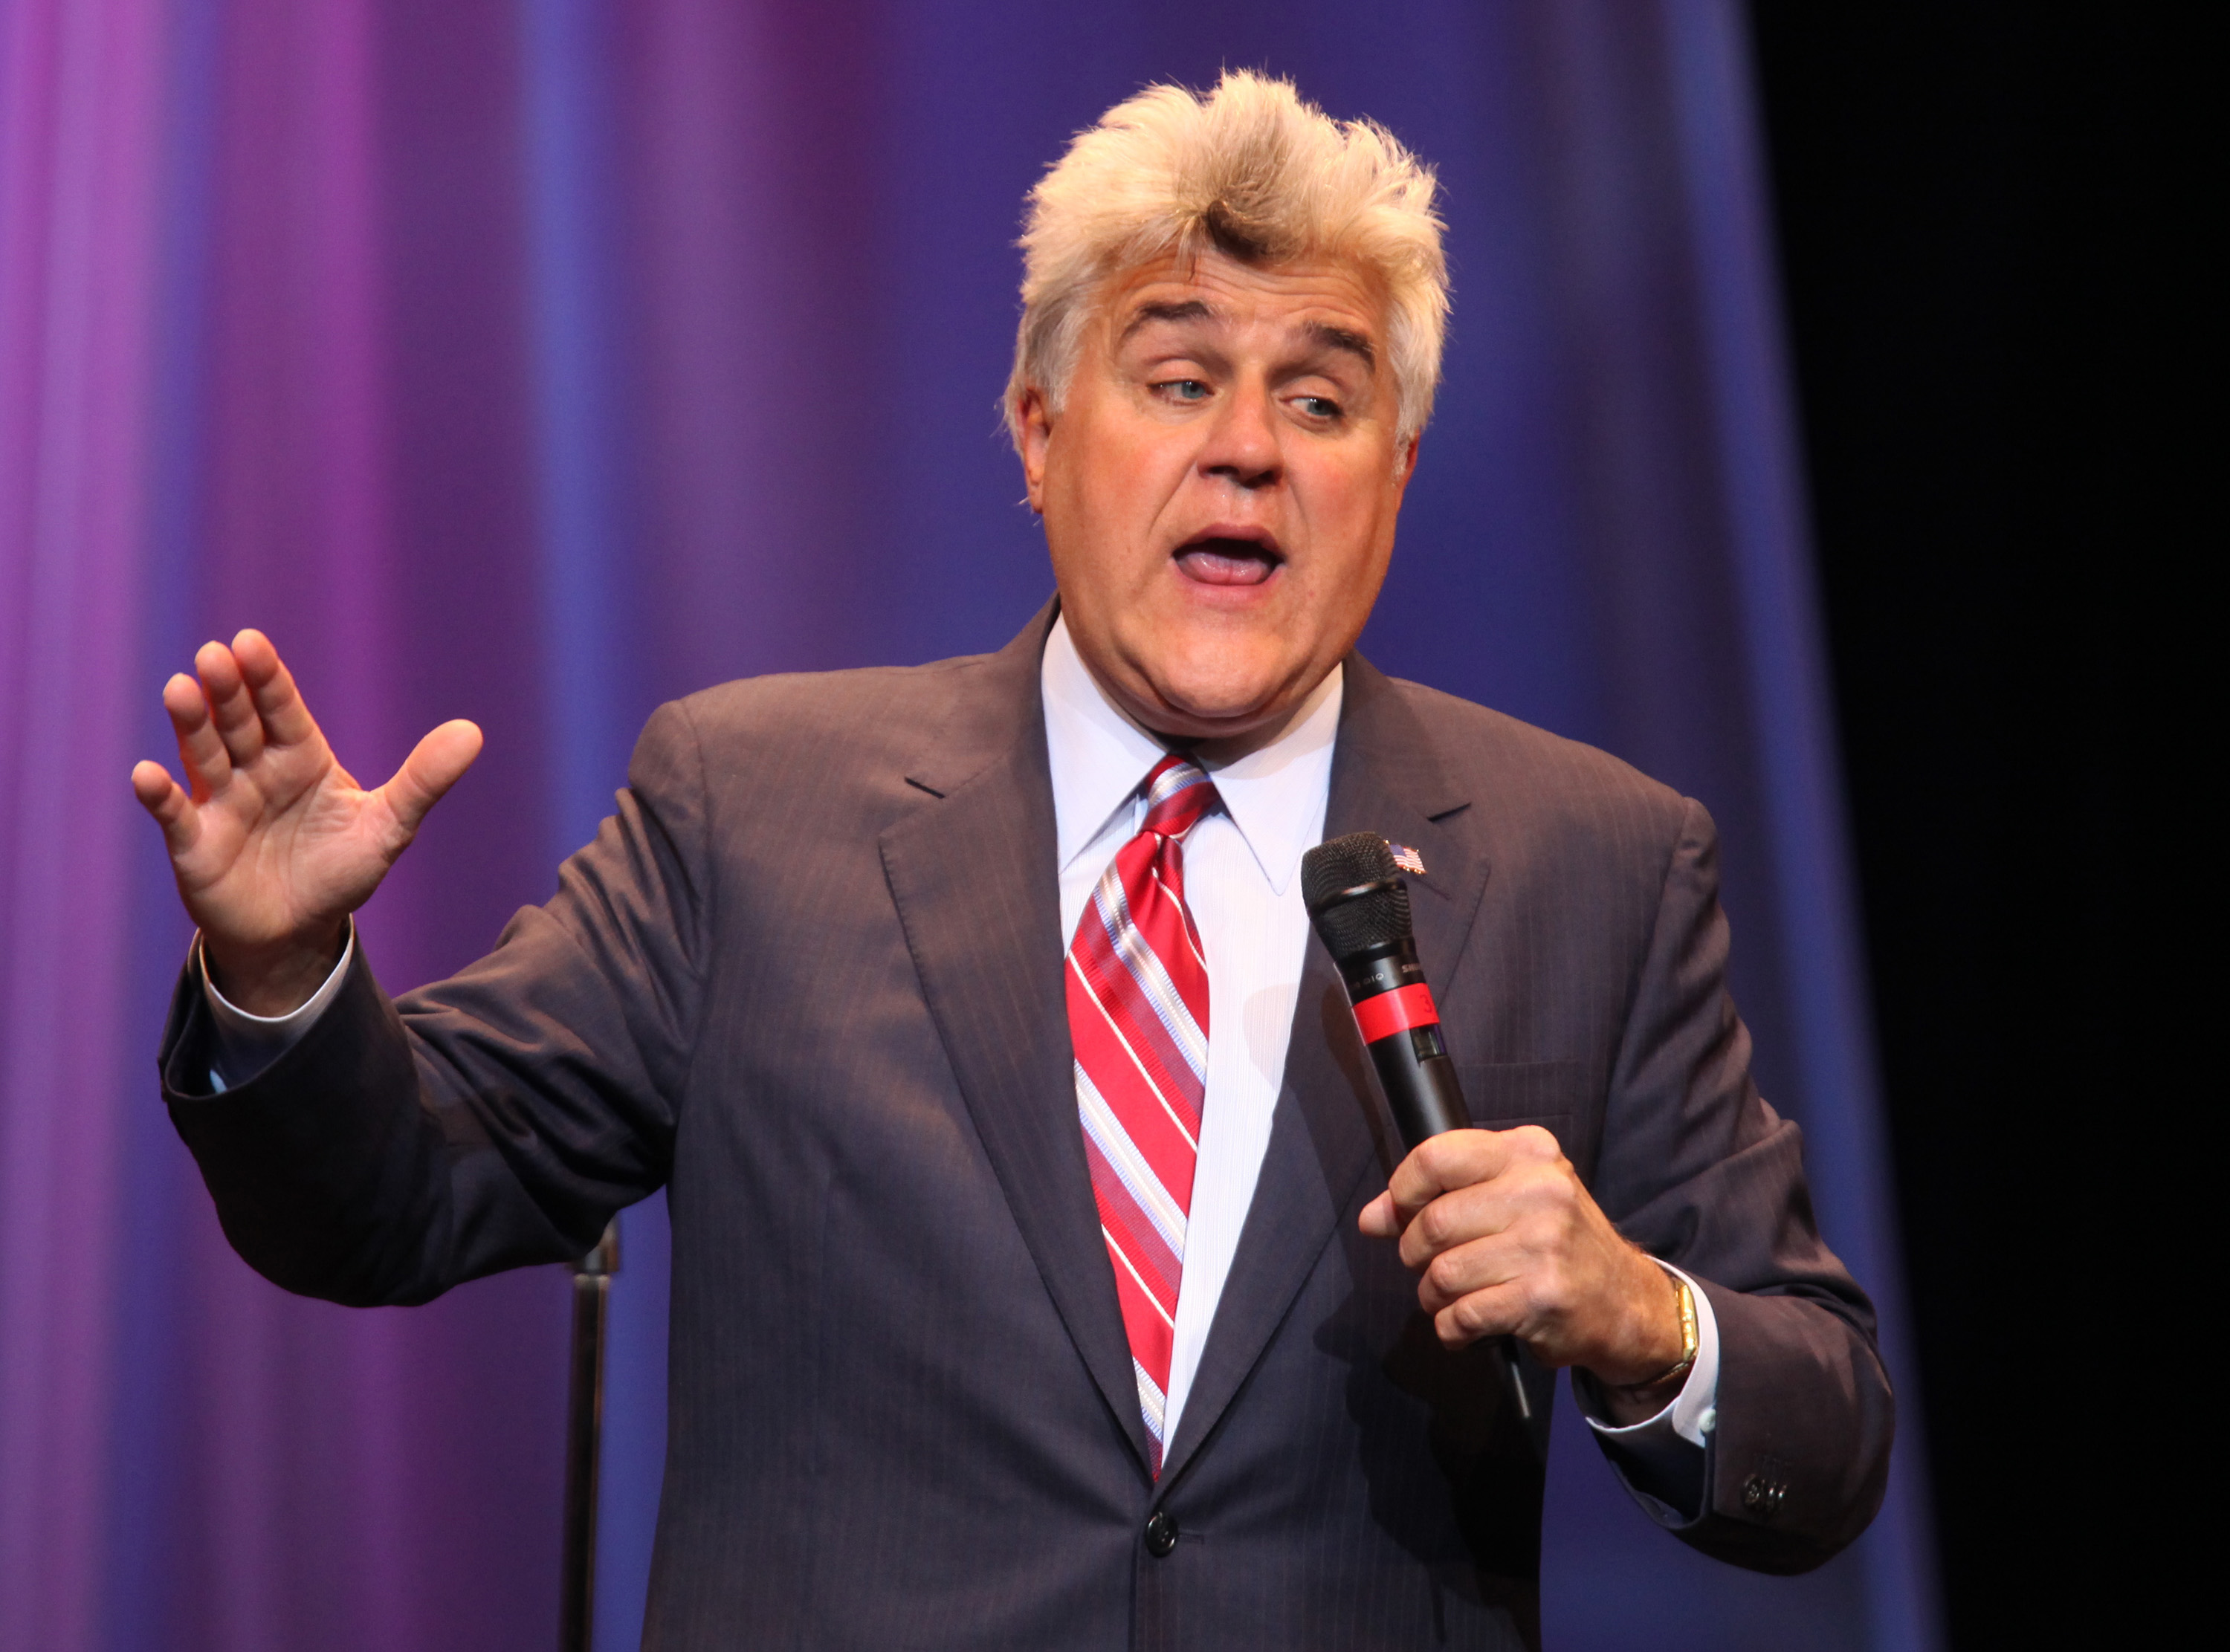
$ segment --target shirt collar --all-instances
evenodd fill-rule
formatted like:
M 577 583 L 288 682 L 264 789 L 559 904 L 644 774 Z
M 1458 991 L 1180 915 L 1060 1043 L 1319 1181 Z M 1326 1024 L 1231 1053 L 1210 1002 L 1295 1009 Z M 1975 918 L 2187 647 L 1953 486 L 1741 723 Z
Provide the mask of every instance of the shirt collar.
M 1055 811 L 1058 863 L 1064 871 L 1107 831 L 1118 812 L 1134 816 L 1139 783 L 1166 749 L 1117 708 L 1082 661 L 1061 618 L 1057 616 L 1043 652 L 1041 677 Z M 1344 691 L 1344 666 L 1335 666 L 1277 739 L 1235 761 L 1207 766 L 1226 810 L 1274 892 L 1281 896 L 1321 826 Z

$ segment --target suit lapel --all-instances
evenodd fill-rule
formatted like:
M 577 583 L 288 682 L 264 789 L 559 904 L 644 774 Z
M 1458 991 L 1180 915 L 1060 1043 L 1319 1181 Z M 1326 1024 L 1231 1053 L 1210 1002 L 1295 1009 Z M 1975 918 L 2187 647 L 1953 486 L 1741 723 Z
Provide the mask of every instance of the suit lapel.
M 1420 851 L 1428 870 L 1422 877 L 1408 876 L 1414 929 L 1427 980 L 1438 994 L 1450 988 L 1471 931 L 1489 871 L 1488 861 L 1474 845 L 1478 833 L 1461 829 L 1475 800 L 1452 782 L 1426 728 L 1389 680 L 1358 656 L 1350 656 L 1346 670 L 1350 710 L 1344 711 L 1327 814 L 1326 838 L 1367 829 Z
M 1388 1174 L 1402 1154 L 1384 1116 L 1341 983 L 1320 942 L 1311 936 L 1277 1111 L 1252 1203 L 1163 1472 L 1164 1486 L 1183 1471 L 1253 1369 L 1349 1208 L 1365 1173 Z M 1367 829 L 1419 850 L 1428 871 L 1410 879 L 1414 929 L 1428 982 L 1443 991 L 1454 974 L 1486 883 L 1488 864 L 1450 824 L 1473 800 L 1451 790 L 1426 730 L 1382 674 L 1354 654 L 1347 660 L 1342 717 L 1328 797 L 1325 838 Z
M 976 1130 L 1027 1244 L 1075 1346 L 1144 1465 L 1147 1444 L 1126 1336 L 1095 1206 L 1077 1116 L 1063 979 L 1055 826 L 1038 667 L 1054 610 L 1050 606 L 1002 653 L 963 670 L 988 675 L 955 684 L 953 711 L 936 746 L 906 776 L 924 795 L 921 807 L 885 831 L 880 842 L 886 874 L 925 993 Z

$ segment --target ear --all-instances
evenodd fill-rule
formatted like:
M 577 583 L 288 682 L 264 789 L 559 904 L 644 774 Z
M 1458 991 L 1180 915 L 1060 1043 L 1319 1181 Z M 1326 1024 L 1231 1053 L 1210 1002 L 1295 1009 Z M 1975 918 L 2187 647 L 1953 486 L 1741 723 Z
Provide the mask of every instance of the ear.
M 1032 510 L 1042 516 L 1047 460 L 1054 420 L 1043 393 L 1034 385 L 1023 390 L 1018 409 L 1019 448 L 1025 475 L 1028 501 Z
M 1402 451 L 1397 457 L 1395 480 L 1397 495 L 1404 492 L 1415 470 L 1421 439 L 1421 432 L 1410 436 Z

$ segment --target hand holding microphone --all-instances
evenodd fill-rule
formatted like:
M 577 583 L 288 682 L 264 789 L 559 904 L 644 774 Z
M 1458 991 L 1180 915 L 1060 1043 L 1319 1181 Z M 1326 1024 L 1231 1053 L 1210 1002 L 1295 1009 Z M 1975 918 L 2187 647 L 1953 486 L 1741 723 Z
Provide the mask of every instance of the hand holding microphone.
M 1419 1299 L 1445 1346 L 1460 1347 L 1486 1336 L 1514 1335 L 1545 1366 L 1584 1366 L 1606 1386 L 1613 1410 L 1636 1422 L 1661 1406 L 1651 1379 L 1677 1366 L 1685 1341 L 1672 1278 L 1612 1226 L 1549 1131 L 1532 1126 L 1502 1131 L 1473 1128 L 1438 1014 L 1416 954 L 1408 890 L 1384 839 L 1358 832 L 1319 845 L 1303 857 L 1303 895 L 1314 927 L 1338 967 L 1408 1155 L 1358 1220 L 1365 1235 L 1399 1241 L 1402 1262 L 1420 1275 Z

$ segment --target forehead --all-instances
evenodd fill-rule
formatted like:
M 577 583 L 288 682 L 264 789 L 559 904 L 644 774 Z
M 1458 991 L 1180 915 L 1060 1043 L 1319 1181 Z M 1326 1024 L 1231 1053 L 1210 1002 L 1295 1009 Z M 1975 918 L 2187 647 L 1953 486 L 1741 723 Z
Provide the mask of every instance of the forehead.
M 1145 329 L 1165 325 L 1259 334 L 1267 337 L 1319 335 L 1327 328 L 1370 340 L 1382 360 L 1388 306 L 1382 283 L 1364 267 L 1334 260 L 1255 264 L 1213 251 L 1183 261 L 1170 254 L 1136 267 L 1104 288 L 1099 305 L 1101 319 L 1115 345 Z

